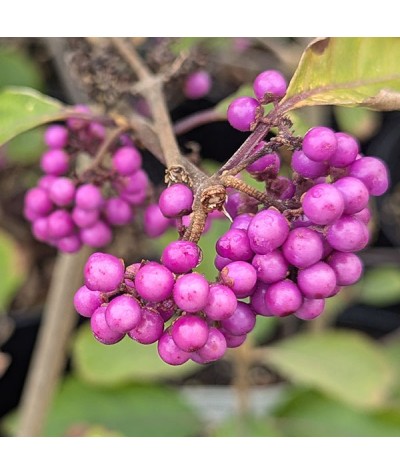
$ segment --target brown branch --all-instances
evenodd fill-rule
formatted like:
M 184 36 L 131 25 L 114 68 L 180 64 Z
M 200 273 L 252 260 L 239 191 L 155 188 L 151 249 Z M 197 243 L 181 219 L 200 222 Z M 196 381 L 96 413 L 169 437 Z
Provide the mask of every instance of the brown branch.
M 111 146 L 115 143 L 122 133 L 123 133 L 131 128 L 127 125 L 117 127 L 114 129 L 106 136 L 98 150 L 97 153 L 92 162 L 90 169 L 94 169 L 101 165 L 105 157 Z
M 222 121 L 226 121 L 226 115 L 220 112 L 214 108 L 210 108 L 192 114 L 174 123 L 174 130 L 176 135 L 182 135 L 196 128 L 213 122 Z

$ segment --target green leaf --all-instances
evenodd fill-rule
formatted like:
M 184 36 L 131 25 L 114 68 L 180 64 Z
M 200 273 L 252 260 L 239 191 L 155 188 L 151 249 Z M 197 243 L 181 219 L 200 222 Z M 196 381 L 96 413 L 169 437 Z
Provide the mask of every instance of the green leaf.
M 65 116 L 65 108 L 62 103 L 31 89 L 25 88 L 8 88 L 0 91 L 0 146 L 6 142 L 20 134 L 43 124 L 54 121 L 63 119 Z
M 306 333 L 285 340 L 265 350 L 265 362 L 291 381 L 298 384 L 318 389 L 332 397 L 356 407 L 365 408 L 380 407 L 386 400 L 393 383 L 393 369 L 381 346 L 361 334 L 349 331 L 328 330 L 317 334 Z
M 117 344 L 109 346 L 103 345 L 95 340 L 88 325 L 83 325 L 78 331 L 73 346 L 73 364 L 78 374 L 85 382 L 108 387 L 116 386 L 130 382 L 154 382 L 161 378 L 168 379 L 180 378 L 194 371 L 199 366 L 190 361 L 181 366 L 169 366 L 159 358 L 156 345 L 141 345 L 127 337 Z
M 400 108 L 400 38 L 354 38 L 335 37 L 318 39 L 314 41 L 308 46 L 303 54 L 297 69 L 288 87 L 286 95 L 280 103 L 282 110 L 286 111 L 306 106 L 319 105 L 333 105 L 354 106 L 359 105 L 378 110 L 392 110 Z
M 39 158 L 44 151 L 45 147 L 43 136 L 43 131 L 41 127 L 32 129 L 17 136 L 6 144 L 6 158 L 14 163 L 28 163 L 37 162 Z
M 41 89 L 43 86 L 43 80 L 41 71 L 37 62 L 33 60 L 20 50 L 6 48 L 2 48 L 0 51 L 0 88 L 7 86 L 17 86 L 30 87 L 36 89 Z
M 232 418 L 226 421 L 210 435 L 220 437 L 276 437 L 281 435 L 277 429 L 272 419 L 264 417 L 247 416 L 249 417 L 242 418 L 238 417 Z
M 24 278 L 25 270 L 23 264 L 23 260 L 21 257 L 21 251 L 18 247 L 16 242 L 9 236 L 2 231 L 0 234 L 0 270 L 1 268 L 0 277 L 0 311 L 6 310 L 11 299 Z
M 195 47 L 201 47 L 207 50 L 212 51 L 224 49 L 230 46 L 232 42 L 232 38 L 216 37 L 182 37 L 184 38 L 179 38 L 172 43 L 170 49 L 174 54 L 178 54 L 182 52 L 187 51 Z
M 394 397 L 397 401 L 400 406 L 400 336 L 395 338 L 391 338 L 387 343 L 384 348 L 386 356 L 390 360 L 395 371 L 395 375 L 393 379 L 394 385 L 392 393 Z
M 355 409 L 329 399 L 318 393 L 307 391 L 296 391 L 276 412 L 275 425 L 285 436 L 300 437 L 387 437 L 400 435 L 400 411 L 396 410 L 370 413 Z
M 381 306 L 385 306 L 394 304 L 400 302 L 400 268 L 386 266 L 384 267 L 379 267 L 368 270 L 359 284 L 360 292 L 360 301 L 368 305 Z
M 200 423 L 194 412 L 183 400 L 176 389 L 159 386 L 129 386 L 116 389 L 92 387 L 72 377 L 67 377 L 61 386 L 55 398 L 49 413 L 43 432 L 43 436 L 58 437 L 76 433 L 83 436 L 87 430 L 89 436 L 98 435 L 104 435 L 106 429 L 108 436 L 115 432 L 130 437 L 178 437 L 199 435 L 201 428 Z M 4 424 L 6 430 L 11 433 L 15 432 L 18 421 L 18 414 L 14 414 L 7 418 Z M 93 433 L 89 428 L 94 425 L 103 427 L 102 431 Z
M 365 140 L 371 137 L 376 131 L 381 121 L 381 116 L 375 111 L 361 107 L 354 108 L 342 107 L 337 106 L 333 110 L 334 114 L 340 130 L 352 134 L 361 140 Z

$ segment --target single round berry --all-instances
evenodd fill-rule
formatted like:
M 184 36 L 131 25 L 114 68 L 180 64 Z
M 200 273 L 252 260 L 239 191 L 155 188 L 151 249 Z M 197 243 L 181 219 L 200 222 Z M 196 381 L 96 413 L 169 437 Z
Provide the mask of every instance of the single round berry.
M 208 72 L 204 70 L 199 70 L 188 75 L 185 81 L 184 86 L 184 93 L 187 98 L 192 99 L 198 99 L 203 97 L 207 95 L 210 90 L 212 85 L 212 81 L 210 76 Z
M 203 275 L 196 273 L 190 273 L 179 277 L 176 282 L 173 289 L 173 297 L 178 307 L 187 312 L 197 312 L 201 310 L 206 306 L 209 293 L 209 283 Z
M 174 277 L 170 270 L 164 266 L 156 262 L 149 262 L 141 267 L 137 273 L 135 279 L 135 286 L 137 291 L 142 298 L 150 302 L 160 302 L 171 296 L 174 285 Z
M 44 242 L 49 240 L 48 227 L 48 218 L 44 217 L 37 217 L 32 223 L 32 233 L 37 240 Z
M 386 192 L 389 186 L 389 177 L 386 165 L 382 160 L 374 157 L 364 157 L 353 162 L 349 168 L 349 175 L 362 181 L 367 188 L 370 194 L 374 196 L 379 196 Z
M 68 129 L 61 125 L 52 125 L 47 128 L 44 135 L 44 141 L 46 145 L 50 148 L 55 149 L 60 149 L 64 148 L 67 144 L 68 140 Z
M 25 195 L 24 202 L 24 206 L 38 216 L 44 216 L 48 215 L 53 208 L 53 205 L 49 197 L 47 192 L 40 188 L 36 187 L 27 191 Z
M 120 175 L 125 176 L 132 175 L 141 168 L 142 162 L 142 158 L 140 152 L 134 147 L 130 147 L 126 146 L 118 149 L 114 154 L 112 158 L 112 163 L 113 167 Z
M 319 162 L 327 161 L 335 154 L 337 147 L 337 140 L 334 131 L 329 128 L 319 126 L 311 129 L 305 134 L 302 145 L 302 150 L 309 159 Z
M 209 289 L 208 301 L 204 309 L 205 313 L 209 319 L 217 321 L 226 319 L 232 316 L 237 307 L 237 297 L 231 289 L 225 285 L 219 284 L 212 284 Z
M 254 214 L 246 213 L 241 214 L 236 216 L 231 224 L 230 229 L 241 229 L 245 231 L 247 231 L 251 221 L 254 216 Z
M 49 197 L 56 205 L 61 206 L 66 206 L 72 203 L 74 199 L 75 193 L 75 186 L 74 182 L 70 179 L 65 177 L 59 177 L 54 180 L 49 189 Z
M 195 352 L 191 354 L 191 359 L 197 363 L 204 364 L 219 360 L 223 357 L 226 351 L 227 347 L 226 339 L 220 330 L 213 327 L 209 329 L 209 333 L 208 338 L 204 346 Z
M 73 300 L 75 309 L 81 316 L 86 317 L 91 317 L 95 310 L 101 306 L 103 302 L 101 292 L 97 291 L 93 291 L 89 289 L 84 285 L 78 289 L 74 296 Z
M 182 350 L 188 352 L 196 351 L 203 347 L 207 341 L 209 333 L 208 325 L 203 319 L 195 315 L 187 314 L 178 318 L 173 323 L 171 331 L 171 335 L 176 345 Z
M 305 216 L 310 219 L 313 223 L 323 225 L 334 223 L 342 215 L 344 208 L 344 200 L 342 194 L 332 184 L 319 184 L 314 186 L 305 193 L 302 203 Z
M 303 320 L 311 320 L 319 316 L 323 311 L 325 307 L 325 299 L 309 299 L 305 298 L 300 308 L 295 312 L 295 316 Z
M 173 241 L 165 247 L 162 253 L 161 261 L 170 271 L 176 274 L 184 274 L 195 268 L 201 260 L 201 250 L 193 241 Z
M 133 219 L 134 215 L 131 206 L 124 200 L 118 197 L 112 197 L 105 201 L 104 214 L 109 224 L 118 226 L 119 225 L 125 225 L 131 223 Z
M 66 236 L 58 240 L 56 244 L 58 249 L 62 252 L 69 253 L 74 253 L 78 252 L 81 248 L 82 246 L 82 242 L 79 236 L 75 234 L 71 234 L 73 235 Z
M 163 215 L 160 209 L 159 205 L 154 203 L 147 206 L 144 213 L 143 224 L 145 233 L 150 237 L 157 237 L 161 235 L 169 228 L 171 224 L 171 220 Z
M 116 290 L 124 280 L 124 272 L 125 270 L 123 261 L 112 255 L 100 252 L 96 252 L 90 256 L 85 265 L 84 269 L 85 285 L 91 290 L 103 292 L 110 292 Z
M 268 289 L 269 285 L 259 281 L 254 292 L 250 298 L 250 305 L 257 315 L 268 316 L 272 315 L 271 311 L 267 305 L 265 296 Z
M 312 160 L 301 150 L 298 150 L 293 153 L 291 163 L 292 169 L 302 176 L 306 178 L 316 178 L 322 176 L 326 176 L 329 171 L 329 165 L 325 162 L 319 162 Z
M 59 239 L 71 235 L 74 231 L 74 223 L 71 216 L 69 212 L 63 209 L 58 209 L 50 214 L 48 217 L 48 230 L 49 238 L 54 239 Z
M 298 310 L 302 304 L 303 300 L 301 293 L 297 285 L 292 281 L 287 279 L 270 285 L 265 294 L 265 299 L 266 305 L 272 315 L 275 315 L 279 317 L 283 317 L 293 313 Z
M 257 254 L 253 257 L 252 264 L 255 269 L 257 273 L 257 279 L 262 282 L 268 284 L 280 281 L 286 277 L 288 273 L 288 263 L 284 256 L 280 250 L 275 250 L 265 254 L 261 255 Z
M 301 227 L 295 229 L 290 232 L 288 237 L 282 247 L 283 253 L 284 256 L 289 263 L 299 268 L 305 268 L 317 262 L 322 258 L 323 252 L 323 244 L 320 235 L 316 232 L 310 229 Z
M 162 335 L 158 341 L 158 353 L 161 359 L 167 364 L 175 366 L 181 365 L 190 360 L 191 354 L 182 350 L 177 346 L 169 333 L 166 330 Z
M 356 139 L 350 135 L 342 132 L 339 132 L 335 134 L 337 141 L 337 147 L 335 152 L 329 160 L 330 165 L 334 167 L 343 168 L 349 165 L 354 162 L 359 152 L 359 145 Z
M 250 131 L 252 125 L 256 119 L 257 110 L 260 105 L 256 99 L 252 97 L 245 96 L 234 99 L 230 104 L 227 111 L 227 117 L 228 121 L 232 127 L 238 130 L 243 132 Z
M 77 188 L 75 199 L 76 206 L 83 209 L 90 210 L 99 209 L 103 204 L 103 199 L 101 191 L 98 187 L 92 184 L 84 184 Z
M 249 305 L 243 302 L 238 302 L 237 307 L 233 314 L 228 319 L 224 319 L 221 323 L 221 327 L 233 335 L 236 336 L 244 335 L 250 332 L 254 328 L 256 321 L 256 314 Z
M 91 317 L 90 323 L 91 327 L 93 333 L 95 338 L 101 343 L 108 345 L 114 344 L 122 340 L 126 333 L 121 333 L 111 329 L 108 325 L 106 321 L 106 306 L 101 306 L 95 310 Z
M 336 181 L 333 185 L 336 189 L 340 191 L 343 197 L 344 201 L 344 214 L 348 214 L 348 215 L 356 213 L 367 207 L 369 199 L 369 193 L 367 188 L 362 181 L 354 177 L 346 176 Z
M 284 218 L 282 214 L 274 210 L 270 209 L 261 211 L 255 215 L 250 224 L 248 230 L 248 235 L 251 247 L 256 254 L 265 254 L 272 251 L 282 245 L 285 241 L 289 233 L 289 226 L 288 221 Z
M 337 221 L 328 228 L 328 232 L 326 237 L 329 244 L 331 245 L 333 249 L 344 252 L 354 252 L 362 250 L 368 243 L 369 237 L 368 229 L 364 223 L 358 219 L 352 216 L 344 216 Z
M 331 267 L 325 262 L 319 262 L 311 266 L 298 272 L 297 283 L 299 288 L 306 298 L 313 299 L 322 299 L 330 296 L 336 286 L 336 278 L 335 273 Z
M 357 282 L 360 278 L 362 273 L 363 267 L 362 261 L 360 259 L 357 255 L 350 252 L 340 252 L 336 251 L 331 254 L 327 260 L 327 262 L 334 271 L 336 276 L 337 285 L 344 286 L 351 285 Z
M 128 336 L 134 340 L 142 344 L 151 344 L 159 340 L 163 333 L 164 325 L 164 320 L 158 311 L 150 308 L 144 307 L 141 312 L 141 318 L 139 324 L 134 328 L 128 332 Z
M 63 150 L 57 149 L 53 149 L 44 153 L 41 159 L 40 165 L 42 169 L 46 174 L 56 176 L 64 175 L 68 171 L 69 167 L 69 157 L 67 153 Z
M 99 217 L 99 211 L 96 209 L 90 210 L 86 210 L 81 208 L 75 207 L 72 211 L 71 215 L 74 222 L 77 226 L 81 228 L 90 227 L 94 225 L 98 221 Z
M 244 298 L 250 296 L 254 290 L 257 280 L 257 273 L 253 266 L 247 262 L 243 261 L 235 261 L 227 265 L 220 271 L 219 278 L 221 282 L 231 288 L 232 290 L 238 298 Z
M 111 243 L 112 239 L 112 231 L 110 227 L 102 220 L 97 220 L 92 226 L 86 227 L 80 230 L 80 237 L 82 242 L 92 247 L 104 247 Z
M 254 253 L 250 246 L 250 243 L 247 234 L 247 232 L 241 229 L 237 229 L 233 228 L 235 229 L 230 229 L 219 238 L 216 244 L 216 250 L 218 254 L 222 257 L 227 258 L 233 261 L 246 261 L 251 259 L 254 255 Z
M 185 215 L 190 213 L 192 209 L 193 198 L 193 194 L 190 188 L 183 184 L 177 183 L 165 189 L 161 194 L 159 200 L 159 207 L 164 216 L 170 218 L 174 218 Z
M 254 80 L 253 87 L 255 95 L 259 101 L 263 101 L 266 94 L 270 94 L 274 96 L 282 97 L 285 95 L 287 87 L 287 83 L 283 75 L 279 71 L 273 70 L 267 70 L 260 73 Z
M 107 306 L 105 317 L 109 327 L 116 332 L 125 333 L 130 331 L 138 325 L 141 319 L 141 308 L 138 301 L 130 295 L 124 295 L 124 294 L 114 298 Z

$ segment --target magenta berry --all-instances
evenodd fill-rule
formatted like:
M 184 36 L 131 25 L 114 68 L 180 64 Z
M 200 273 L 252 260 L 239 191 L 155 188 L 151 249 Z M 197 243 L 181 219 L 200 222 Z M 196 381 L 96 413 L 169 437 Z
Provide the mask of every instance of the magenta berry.
M 356 254 L 349 252 L 342 252 L 336 251 L 331 254 L 327 260 L 327 264 L 328 263 L 335 273 L 336 277 L 337 285 L 342 286 L 351 285 L 357 282 L 360 278 L 362 273 L 363 267 L 362 261 L 360 259 Z
M 121 295 L 114 298 L 107 306 L 105 315 L 106 321 L 109 327 L 116 332 L 125 333 L 129 332 L 137 326 L 141 319 L 141 307 L 136 299 L 129 295 Z
M 115 226 L 124 225 L 128 224 L 132 222 L 134 216 L 133 211 L 130 205 L 124 200 L 118 197 L 112 197 L 105 201 L 104 212 L 108 223 Z
M 164 266 L 156 262 L 149 262 L 141 267 L 137 273 L 135 279 L 135 287 L 140 296 L 150 302 L 160 302 L 170 297 L 174 284 L 174 277 L 170 270 Z
M 234 99 L 229 106 L 227 112 L 227 117 L 228 121 L 232 127 L 238 130 L 243 132 L 250 131 L 253 123 L 255 123 L 257 111 L 259 103 L 255 98 L 245 96 Z
M 132 330 L 128 332 L 128 336 L 139 343 L 147 345 L 155 342 L 160 339 L 163 333 L 164 325 L 164 320 L 158 311 L 154 309 L 148 308 L 143 308 L 141 312 L 141 317 L 139 322 Z
M 267 70 L 262 72 L 258 75 L 254 81 L 253 86 L 254 91 L 255 95 L 259 101 L 263 101 L 266 94 L 270 94 L 274 96 L 281 97 L 285 96 L 287 85 L 286 80 L 280 72 L 275 70 Z
M 321 261 L 305 269 L 299 270 L 297 280 L 298 286 L 306 298 L 313 299 L 320 299 L 331 296 L 332 293 L 337 285 L 335 273 L 331 267 L 326 263 Z
M 337 139 L 334 131 L 326 127 L 314 127 L 307 132 L 303 139 L 302 150 L 309 159 L 319 162 L 323 162 L 332 158 L 337 149 Z
M 69 167 L 69 157 L 67 153 L 63 150 L 57 149 L 53 149 L 44 153 L 41 160 L 40 164 L 42 169 L 46 174 L 55 176 L 59 176 L 64 174 L 68 171 Z
M 103 302 L 101 292 L 97 291 L 93 291 L 89 289 L 84 285 L 78 289 L 74 296 L 74 306 L 77 312 L 84 317 L 91 317 L 95 310 L 101 306 Z
M 293 153 L 292 158 L 291 165 L 294 171 L 295 171 L 305 178 L 316 178 L 321 176 L 325 176 L 328 174 L 329 168 L 328 164 L 325 162 L 319 162 L 312 160 L 301 150 L 298 150 Z
M 369 193 L 367 188 L 362 181 L 358 179 L 353 177 L 348 176 L 340 179 L 336 181 L 333 185 L 337 190 L 341 192 L 344 200 L 344 214 L 353 214 L 358 212 L 365 208 L 368 204 L 369 198 Z
M 290 280 L 287 279 L 270 285 L 265 294 L 265 299 L 266 305 L 272 315 L 275 315 L 279 317 L 283 317 L 295 312 L 299 309 L 302 304 L 303 300 L 302 294 L 296 284 Z
M 304 268 L 316 263 L 322 258 L 323 252 L 323 244 L 320 235 L 316 232 L 307 228 L 296 228 L 290 232 L 288 237 L 282 247 L 284 258 L 291 264 L 299 268 Z
M 49 188 L 49 197 L 56 205 L 61 206 L 65 206 L 69 205 L 73 202 L 75 194 L 75 187 L 74 183 L 71 179 L 64 177 L 60 177 L 55 179 Z
M 191 355 L 190 353 L 184 351 L 177 346 L 172 337 L 170 333 L 166 331 L 162 335 L 158 341 L 158 353 L 161 359 L 166 363 L 173 366 L 182 365 L 190 359 Z
M 90 184 L 85 184 L 78 187 L 75 198 L 76 206 L 83 209 L 90 210 L 99 209 L 103 204 L 103 199 L 101 191 L 97 186 Z
M 186 273 L 195 268 L 199 263 L 201 259 L 201 252 L 199 247 L 195 243 L 188 241 L 174 241 L 169 244 L 166 247 L 163 251 L 161 258 L 161 262 L 172 272 L 178 274 Z
M 215 321 L 224 320 L 232 316 L 237 307 L 237 297 L 231 289 L 225 285 L 219 284 L 214 284 L 210 286 L 208 298 L 206 306 L 204 307 L 204 311 L 208 318 Z
M 270 209 L 261 211 L 254 216 L 248 228 L 248 235 L 251 247 L 254 252 L 258 254 L 265 254 L 272 251 L 282 245 L 285 241 L 289 233 L 289 224 L 282 214 L 274 210 Z
M 160 209 L 159 205 L 154 203 L 149 205 L 146 209 L 144 215 L 144 230 L 146 234 L 150 237 L 157 237 L 161 235 L 169 228 L 171 224 L 171 220 L 163 215 Z
M 364 223 L 358 219 L 352 216 L 344 216 L 329 227 L 327 235 L 327 240 L 333 249 L 344 252 L 354 252 L 362 250 L 368 243 L 369 237 L 368 229 Z
M 191 273 L 179 277 L 176 282 L 173 289 L 173 297 L 178 307 L 187 312 L 197 312 L 203 309 L 207 303 L 209 292 L 209 286 L 208 282 L 203 275 L 196 273 Z
M 362 181 L 367 188 L 370 194 L 374 196 L 379 196 L 386 192 L 389 186 L 389 178 L 387 168 L 383 161 L 374 157 L 364 157 L 353 162 L 349 168 L 349 175 Z
M 68 140 L 68 132 L 67 128 L 61 125 L 50 125 L 46 130 L 44 136 L 44 141 L 47 146 L 52 149 L 60 149 L 64 148 L 67 144 Z
M 257 273 L 257 279 L 261 282 L 269 284 L 279 281 L 287 277 L 289 265 L 288 262 L 280 250 L 275 250 L 268 253 L 260 255 L 261 254 L 256 254 L 252 260 L 252 264 L 255 269 Z
M 253 266 L 247 262 L 243 261 L 236 261 L 228 264 L 220 271 L 219 278 L 221 282 L 232 289 L 232 290 L 238 298 L 244 298 L 250 296 L 254 290 L 257 280 L 257 273 Z
M 203 97 L 207 95 L 210 90 L 212 85 L 212 81 L 210 76 L 208 72 L 204 70 L 199 70 L 188 75 L 185 82 L 184 87 L 184 93 L 187 98 L 192 99 L 198 99 Z
M 193 197 L 192 191 L 185 185 L 177 183 L 165 189 L 161 194 L 159 200 L 159 207 L 164 216 L 168 218 L 173 218 L 185 215 L 190 213 L 192 209 Z
M 303 320 L 311 320 L 319 316 L 323 312 L 325 305 L 325 299 L 309 299 L 305 298 L 300 308 L 295 312 L 295 316 Z
M 223 357 L 226 351 L 227 347 L 227 343 L 225 338 L 222 332 L 216 328 L 211 327 L 209 330 L 208 338 L 204 346 L 195 352 L 190 355 L 192 360 L 201 364 L 204 364 L 219 360 Z
M 142 164 L 142 158 L 140 152 L 134 147 L 125 146 L 118 149 L 114 154 L 112 158 L 112 163 L 114 168 L 120 175 L 125 176 L 131 175 L 138 171 Z
M 176 345 L 182 350 L 186 352 L 192 352 L 198 350 L 204 346 L 208 339 L 209 331 L 207 323 L 202 319 L 195 315 L 187 314 L 176 319 L 172 326 L 171 335 Z
M 246 261 L 251 259 L 254 255 L 254 253 L 250 246 L 249 239 L 247 235 L 247 232 L 241 229 L 236 229 L 234 228 L 229 230 L 223 235 L 219 238 L 216 244 L 216 249 L 218 254 L 222 257 L 235 261 L 241 260 Z
M 106 306 L 101 306 L 95 310 L 91 317 L 90 322 L 91 327 L 94 337 L 101 343 L 107 345 L 111 345 L 121 341 L 125 334 L 116 331 L 111 329 L 108 325 L 106 321 Z
M 355 138 L 350 135 L 345 133 L 340 132 L 335 134 L 337 142 L 336 152 L 330 157 L 329 162 L 331 166 L 337 167 L 341 168 L 346 167 L 355 161 L 357 156 L 359 152 L 359 147 L 358 143 Z
M 221 327 L 225 330 L 231 334 L 235 336 L 239 336 L 244 335 L 250 332 L 254 328 L 256 321 L 256 315 L 251 306 L 243 302 L 238 302 L 237 307 L 233 314 L 228 318 L 221 321 Z
M 305 193 L 302 204 L 305 216 L 310 219 L 313 223 L 323 225 L 334 223 L 342 214 L 344 209 L 344 199 L 340 191 L 330 184 L 319 184 L 314 186 Z
M 86 227 L 80 230 L 80 237 L 83 243 L 89 246 L 94 247 L 104 247 L 111 243 L 112 239 L 112 231 L 110 227 L 102 220 L 98 220 L 91 226 Z
M 85 285 L 89 288 L 87 289 L 103 292 L 111 292 L 118 288 L 123 281 L 124 277 L 124 272 L 125 270 L 123 261 L 112 255 L 98 252 L 96 252 L 90 256 L 84 267 Z

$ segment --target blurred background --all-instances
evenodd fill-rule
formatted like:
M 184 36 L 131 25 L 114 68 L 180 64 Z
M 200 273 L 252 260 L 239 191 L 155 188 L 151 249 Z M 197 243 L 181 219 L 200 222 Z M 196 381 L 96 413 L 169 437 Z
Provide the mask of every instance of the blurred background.
M 283 319 L 258 317 L 256 328 L 243 347 L 229 351 L 223 360 L 203 367 L 190 363 L 177 367 L 169 367 L 159 360 L 155 346 L 146 347 L 126 340 L 112 347 L 102 346 L 93 339 L 86 319 L 76 316 L 76 325 L 69 346 L 68 358 L 44 427 L 43 435 L 54 436 L 400 436 L 400 166 L 400 112 L 379 113 L 367 110 L 336 107 L 313 107 L 293 116 L 296 133 L 301 134 L 314 125 L 325 125 L 355 135 L 360 142 L 362 153 L 381 157 L 391 170 L 390 192 L 372 202 L 371 244 L 361 255 L 366 270 L 362 280 L 329 300 L 324 314 L 314 321 L 303 322 L 292 316 Z M 18 419 L 18 407 L 32 356 L 57 256 L 54 249 L 34 239 L 22 213 L 24 194 L 40 177 L 39 161 L 44 148 L 42 127 L 15 138 L 0 149 L 0 427 L 2 436 L 14 435 Z M 279 69 L 290 79 L 310 38 L 137 38 L 137 44 L 154 68 L 166 68 L 176 54 L 190 50 L 191 60 L 209 71 L 213 79 L 212 89 L 204 99 L 187 100 L 182 93 L 182 77 L 168 85 L 167 94 L 172 117 L 175 122 L 203 110 L 224 111 L 226 97 L 246 90 L 258 73 L 266 69 Z M 83 88 L 69 72 L 64 59 L 83 52 L 85 43 L 84 39 L 4 38 L 0 40 L 0 91 L 7 86 L 30 87 L 70 104 L 98 100 L 100 95 L 88 90 L 94 83 L 87 80 Z M 178 135 L 182 149 L 200 156 L 205 170 L 212 171 L 229 158 L 248 135 L 234 130 L 225 120 L 218 120 Z M 176 237 L 172 230 L 154 241 L 144 237 L 139 219 L 130 229 L 119 229 L 108 251 L 124 258 L 127 263 L 143 258 L 158 258 L 165 244 Z M 229 226 L 228 221 L 214 220 L 211 230 L 199 241 L 205 257 L 199 269 L 214 280 L 215 241 Z M 164 169 L 149 153 L 145 153 L 144 166 L 156 188 L 162 186 Z M 139 100 L 128 106 L 140 111 L 142 106 Z M 283 157 L 288 172 L 289 157 Z

